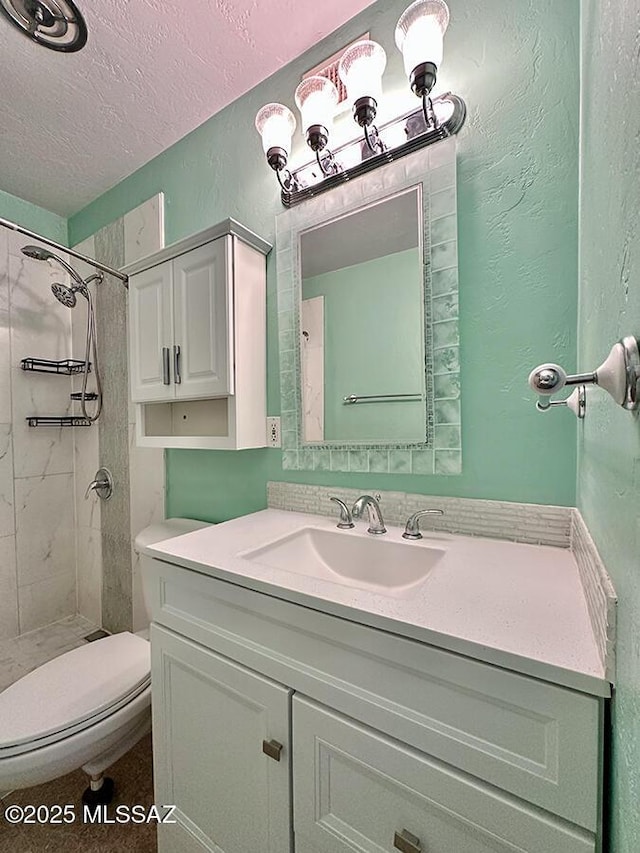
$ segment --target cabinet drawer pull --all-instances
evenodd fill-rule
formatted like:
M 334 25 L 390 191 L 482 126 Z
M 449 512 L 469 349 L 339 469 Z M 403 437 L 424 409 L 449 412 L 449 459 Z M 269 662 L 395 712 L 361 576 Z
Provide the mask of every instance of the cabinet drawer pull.
M 263 740 L 262 745 L 262 752 L 276 761 L 280 761 L 283 745 L 275 740 Z
M 394 833 L 394 847 L 402 853 L 421 853 L 422 849 L 420 839 L 409 832 L 404 828 L 401 833 Z
M 162 347 L 162 358 L 163 380 L 163 385 L 170 385 L 170 355 L 168 347 Z
M 181 384 L 180 361 L 181 349 L 179 345 L 174 345 L 173 349 L 174 351 L 174 380 L 176 384 Z

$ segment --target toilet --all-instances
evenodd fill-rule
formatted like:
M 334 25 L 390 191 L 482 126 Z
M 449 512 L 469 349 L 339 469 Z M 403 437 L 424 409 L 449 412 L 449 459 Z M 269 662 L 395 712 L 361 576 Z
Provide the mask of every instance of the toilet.
M 151 727 L 150 646 L 144 632 L 137 634 L 122 632 L 89 643 L 64 654 L 35 669 L 0 693 L 0 793 L 47 782 L 81 767 L 91 778 L 90 788 L 85 793 L 85 802 L 108 802 L 114 785 L 103 777 L 104 771 L 127 752 Z M 173 518 L 146 528 L 136 538 L 135 549 L 208 526 L 204 522 Z

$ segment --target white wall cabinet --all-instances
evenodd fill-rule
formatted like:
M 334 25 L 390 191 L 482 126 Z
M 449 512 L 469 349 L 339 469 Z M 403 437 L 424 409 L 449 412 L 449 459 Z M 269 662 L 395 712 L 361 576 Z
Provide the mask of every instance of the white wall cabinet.
M 266 446 L 266 255 L 269 245 L 233 221 L 228 221 L 169 247 L 124 269 L 129 275 L 129 360 L 131 401 L 136 404 L 137 444 L 148 446 L 234 449 Z
M 213 397 L 233 393 L 233 329 L 229 319 L 233 291 L 228 257 L 232 250 L 232 237 L 226 236 L 131 277 L 130 283 L 131 385 L 131 399 L 136 403 Z
M 159 851 L 246 853 L 257 849 L 282 853 L 512 853 L 597 853 L 601 851 L 603 699 L 533 679 L 234 585 L 158 560 L 144 559 L 143 573 L 152 614 L 152 666 L 156 800 L 178 804 L 179 827 L 159 826 Z M 263 739 L 283 744 L 279 763 L 261 753 Z M 243 808 L 247 835 L 234 828 Z

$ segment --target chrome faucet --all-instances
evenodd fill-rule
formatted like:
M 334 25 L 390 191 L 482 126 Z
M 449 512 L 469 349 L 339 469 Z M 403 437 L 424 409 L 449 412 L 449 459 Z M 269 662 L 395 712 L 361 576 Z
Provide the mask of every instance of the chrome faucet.
M 352 514 L 353 518 L 361 518 L 363 512 L 366 506 L 368 514 L 369 526 L 367 532 L 371 534 L 383 534 L 387 532 L 382 516 L 378 501 L 372 495 L 362 495 L 355 502 L 352 509 Z
M 407 521 L 406 524 L 404 533 L 402 534 L 403 538 L 413 540 L 418 540 L 422 538 L 422 535 L 419 529 L 419 523 L 420 519 L 428 515 L 442 515 L 444 514 L 443 510 L 437 509 L 428 509 L 424 510 L 421 510 L 411 515 Z
M 355 527 L 353 522 L 351 513 L 347 505 L 340 499 L 336 497 L 330 497 L 330 500 L 336 503 L 340 508 L 340 520 L 337 526 L 340 529 L 350 529 Z

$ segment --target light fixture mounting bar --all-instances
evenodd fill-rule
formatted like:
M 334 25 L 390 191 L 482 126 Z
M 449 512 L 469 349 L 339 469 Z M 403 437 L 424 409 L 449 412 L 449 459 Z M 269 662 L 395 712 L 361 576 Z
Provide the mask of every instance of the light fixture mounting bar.
M 379 128 L 380 137 L 400 126 L 407 135 L 407 141 L 394 147 L 387 147 L 384 151 L 374 154 L 367 150 L 365 154 L 361 136 L 333 151 L 333 156 L 338 163 L 343 159 L 354 160 L 347 155 L 355 150 L 359 161 L 354 165 L 329 175 L 319 177 L 315 183 L 305 183 L 303 175 L 308 174 L 312 163 L 307 163 L 292 171 L 293 180 L 290 184 L 298 189 L 282 189 L 281 198 L 284 207 L 290 207 L 367 173 L 378 167 L 401 158 L 420 149 L 457 134 L 463 126 L 466 118 L 466 105 L 462 98 L 448 92 L 432 101 L 435 109 L 439 103 L 449 103 L 452 108 L 451 113 L 446 120 L 427 127 L 422 132 L 414 133 L 411 129 L 424 123 L 422 107 L 398 117 Z

